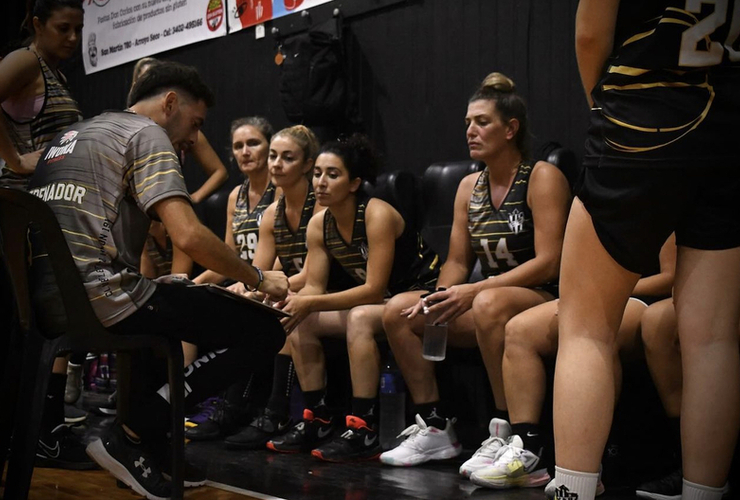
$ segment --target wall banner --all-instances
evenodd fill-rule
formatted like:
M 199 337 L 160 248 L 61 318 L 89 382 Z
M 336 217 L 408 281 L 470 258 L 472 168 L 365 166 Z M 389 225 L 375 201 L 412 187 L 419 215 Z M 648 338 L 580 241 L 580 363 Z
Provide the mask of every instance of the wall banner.
M 225 0 L 84 0 L 83 58 L 86 74 L 90 74 L 150 55 L 196 42 L 225 35 L 227 29 Z
M 328 2 L 332 0 L 228 0 L 229 5 L 228 24 L 230 33 L 255 25 L 290 14 L 302 11 Z

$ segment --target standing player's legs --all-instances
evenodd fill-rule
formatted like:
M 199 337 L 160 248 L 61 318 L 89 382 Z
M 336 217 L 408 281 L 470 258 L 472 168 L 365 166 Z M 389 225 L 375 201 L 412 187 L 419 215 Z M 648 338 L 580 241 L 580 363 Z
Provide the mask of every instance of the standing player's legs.
M 679 246 L 675 291 L 675 301 L 682 356 L 683 378 L 683 391 L 681 413 L 684 477 L 687 481 L 720 489 L 725 483 L 735 447 L 740 421 L 740 358 L 738 350 L 738 323 L 740 319 L 740 248 L 710 251 L 704 251 Z M 686 484 L 684 484 L 684 498 L 686 498 Z
M 580 200 L 575 199 L 571 210 L 565 236 L 561 269 L 559 323 L 560 336 L 554 383 L 554 432 L 558 468 L 587 473 L 589 477 L 577 475 L 564 476 L 561 470 L 556 470 L 556 486 L 569 485 L 572 490 L 577 478 L 585 481 L 578 487 L 580 499 L 594 498 L 599 465 L 611 425 L 615 400 L 614 368 L 617 333 L 629 295 L 640 276 L 626 270 L 613 259 L 600 242 L 590 216 Z

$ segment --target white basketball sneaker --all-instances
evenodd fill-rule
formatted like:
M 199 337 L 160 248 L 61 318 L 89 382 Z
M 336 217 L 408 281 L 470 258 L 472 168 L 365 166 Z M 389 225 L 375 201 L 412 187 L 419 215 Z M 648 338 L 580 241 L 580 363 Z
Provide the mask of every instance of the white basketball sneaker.
M 464 477 L 470 477 L 472 473 L 480 469 L 493 465 L 494 462 L 500 451 L 505 444 L 511 433 L 511 428 L 508 422 L 502 419 L 496 418 L 492 418 L 489 424 L 490 437 L 482 442 L 481 446 L 470 459 L 463 463 L 458 472 Z
M 540 466 L 540 456 L 524 448 L 522 439 L 517 435 L 512 435 L 507 443 L 500 451 L 493 465 L 478 470 L 471 475 L 471 481 L 476 485 L 499 489 L 506 489 L 516 487 L 539 487 L 547 484 L 550 478 L 546 468 Z
M 428 426 L 418 413 L 415 417 L 416 424 L 410 426 L 400 434 L 407 437 L 399 446 L 380 455 L 380 461 L 385 464 L 397 466 L 415 466 L 433 460 L 442 460 L 456 457 L 462 452 L 462 448 L 456 437 L 453 427 L 454 420 L 448 420 L 444 431 L 432 426 Z

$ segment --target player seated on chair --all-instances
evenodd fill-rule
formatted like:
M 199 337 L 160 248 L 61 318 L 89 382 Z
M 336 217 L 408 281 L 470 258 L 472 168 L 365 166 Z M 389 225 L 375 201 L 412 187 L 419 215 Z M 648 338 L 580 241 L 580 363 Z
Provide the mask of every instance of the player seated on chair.
M 186 406 L 196 403 L 228 383 L 247 366 L 258 367 L 270 362 L 284 343 L 284 332 L 275 316 L 202 289 L 173 284 L 155 284 L 138 273 L 143 245 L 152 218 L 161 220 L 174 244 L 203 266 L 251 286 L 277 299 L 286 297 L 288 282 L 282 271 L 262 271 L 244 261 L 199 221 L 191 206 L 189 194 L 184 183 L 177 152 L 195 143 L 213 96 L 194 68 L 165 61 L 151 69 L 135 83 L 129 110 L 106 112 L 61 131 L 42 155 L 29 190 L 47 201 L 58 219 L 95 312 L 102 325 L 117 335 L 156 334 L 197 344 L 212 352 L 208 362 L 186 368 Z M 168 448 L 165 438 L 169 389 L 160 373 L 153 373 L 162 363 L 143 363 L 137 354 L 132 361 L 130 414 L 89 445 L 86 452 L 98 463 L 137 492 L 151 499 L 169 498 L 171 486 L 163 475 Z M 201 484 L 206 479 L 195 471 L 186 471 L 186 485 Z

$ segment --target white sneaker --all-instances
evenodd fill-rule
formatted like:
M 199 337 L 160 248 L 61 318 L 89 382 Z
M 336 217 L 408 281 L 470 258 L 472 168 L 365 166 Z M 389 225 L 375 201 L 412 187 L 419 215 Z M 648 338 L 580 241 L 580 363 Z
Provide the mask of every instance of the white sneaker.
M 456 457 L 462 452 L 462 448 L 456 437 L 453 427 L 454 420 L 448 420 L 444 431 L 432 426 L 428 426 L 418 413 L 415 417 L 416 424 L 412 425 L 403 431 L 399 436 L 408 436 L 399 446 L 380 455 L 380 461 L 385 464 L 397 466 L 414 466 L 432 460 L 442 460 Z
M 546 497 L 551 500 L 555 498 L 556 487 L 554 478 L 546 485 L 545 490 Z M 602 469 L 600 466 L 595 496 L 603 495 L 605 491 L 605 487 L 601 479 Z
M 512 435 L 507 443 L 499 452 L 494 464 L 474 472 L 471 476 L 471 480 L 474 484 L 499 489 L 505 489 L 515 487 L 538 487 L 546 485 L 551 478 L 546 468 L 538 468 L 540 457 L 531 451 L 524 449 L 523 440 L 517 435 Z
M 490 437 L 482 442 L 481 446 L 470 459 L 463 463 L 458 472 L 464 477 L 470 477 L 472 473 L 480 469 L 493 465 L 499 452 L 506 443 L 506 439 L 511 435 L 511 428 L 508 422 L 502 419 L 496 418 L 492 418 L 489 424 Z

